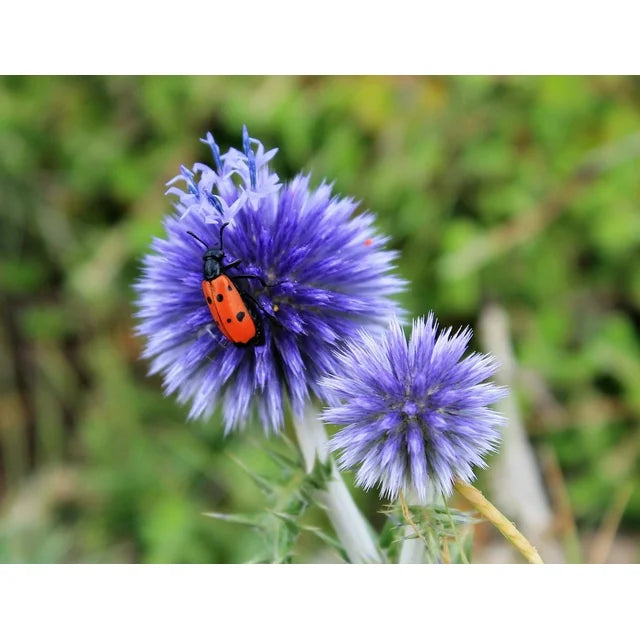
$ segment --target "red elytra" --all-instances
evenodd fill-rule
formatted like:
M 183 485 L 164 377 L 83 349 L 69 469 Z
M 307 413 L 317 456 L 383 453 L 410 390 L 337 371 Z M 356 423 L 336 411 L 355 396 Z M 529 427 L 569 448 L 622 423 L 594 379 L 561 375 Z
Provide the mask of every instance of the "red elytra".
M 221 274 L 213 280 L 202 280 L 202 289 L 211 314 L 220 332 L 231 342 L 238 345 L 246 345 L 256 338 L 258 331 L 254 320 L 243 298 L 232 281 L 227 275 Z

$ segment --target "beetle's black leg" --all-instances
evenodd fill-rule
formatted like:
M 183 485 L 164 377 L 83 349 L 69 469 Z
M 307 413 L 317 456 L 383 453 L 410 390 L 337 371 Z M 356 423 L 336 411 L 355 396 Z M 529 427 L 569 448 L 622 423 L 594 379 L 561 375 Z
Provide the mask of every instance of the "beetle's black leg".
M 233 280 L 238 279 L 255 279 L 259 281 L 265 288 L 269 286 L 270 285 L 267 285 L 263 278 L 259 276 L 244 274 L 240 275 L 235 275 L 231 276 Z
M 286 280 L 280 281 L 273 284 L 267 284 L 265 280 L 261 277 L 256 275 L 249 274 L 245 274 L 235 275 L 227 274 L 233 279 L 256 279 L 261 283 L 263 287 L 268 288 L 274 287 L 287 281 Z M 229 270 L 238 266 L 242 263 L 242 260 L 238 259 L 224 266 L 224 271 L 227 272 Z
M 263 314 L 268 316 L 270 320 L 275 321 L 278 325 L 283 326 L 281 322 L 273 315 L 267 312 L 267 311 L 250 293 L 243 291 L 241 295 L 245 301 L 250 301 L 251 305 L 254 310 L 259 309 Z M 262 315 L 259 320 L 262 321 Z
M 240 275 L 236 275 L 230 276 L 232 279 L 236 279 L 240 278 L 245 279 L 254 279 L 259 280 L 263 287 L 267 288 L 271 288 L 282 284 L 287 281 L 280 281 L 273 284 L 267 284 L 263 278 L 259 276 L 255 275 L 245 274 Z M 225 269 L 230 268 L 234 263 L 232 265 L 228 265 Z
M 262 309 L 261 305 L 249 294 L 242 291 L 241 296 L 254 322 L 256 330 L 256 335 L 247 344 L 241 346 L 261 346 L 265 344 L 265 340 L 262 315 L 259 313 L 258 309 Z

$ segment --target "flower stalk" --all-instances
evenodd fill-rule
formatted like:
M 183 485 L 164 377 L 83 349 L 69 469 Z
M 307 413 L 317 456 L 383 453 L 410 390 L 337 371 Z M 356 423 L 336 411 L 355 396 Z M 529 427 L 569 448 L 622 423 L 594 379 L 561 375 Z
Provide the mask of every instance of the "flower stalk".
M 544 564 L 543 561 L 535 548 L 518 530 L 513 523 L 504 516 L 492 503 L 488 501 L 480 491 L 474 487 L 459 479 L 454 482 L 454 489 L 470 503 L 474 506 L 483 517 L 497 528 L 500 532 L 527 560 L 530 564 Z
M 401 564 L 422 564 L 425 560 L 425 550 L 427 543 L 413 520 L 402 490 L 398 496 L 404 519 L 408 523 L 404 528 L 404 536 L 398 561 Z M 425 504 L 425 501 L 420 501 L 414 491 L 409 497 L 412 503 Z
M 332 462 L 331 467 L 332 473 L 326 489 L 318 492 L 318 499 L 324 506 L 335 531 L 344 548 L 347 556 L 352 563 L 382 563 L 384 559 L 378 547 L 369 524 L 359 510 L 336 467 Z M 317 459 L 323 463 L 329 460 L 328 439 L 326 431 L 315 410 L 311 405 L 307 406 L 301 419 L 294 416 L 293 425 L 302 454 L 306 471 L 310 473 Z

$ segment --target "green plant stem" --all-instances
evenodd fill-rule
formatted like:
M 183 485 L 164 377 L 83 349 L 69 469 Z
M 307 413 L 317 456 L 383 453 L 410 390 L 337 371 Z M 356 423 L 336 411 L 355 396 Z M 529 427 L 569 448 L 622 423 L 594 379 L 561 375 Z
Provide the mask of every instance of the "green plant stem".
M 454 534 L 454 538 L 458 548 L 460 558 L 464 564 L 469 564 L 469 561 L 466 555 L 464 548 L 464 541 L 460 537 L 458 530 L 458 528 L 455 524 L 448 505 L 446 497 L 444 494 L 441 494 L 442 501 L 448 516 L 449 522 L 451 526 L 452 530 Z
M 457 492 L 476 508 L 483 517 L 497 528 L 504 537 L 526 558 L 529 563 L 536 564 L 544 564 L 536 549 L 518 530 L 513 523 L 506 518 L 494 505 L 489 502 L 479 490 L 465 482 L 457 480 L 454 485 Z
M 385 561 L 378 547 L 370 525 L 358 509 L 338 470 L 332 461 L 332 474 L 325 491 L 318 491 L 318 499 L 324 506 L 328 516 L 349 560 L 353 563 L 381 563 Z M 330 459 L 327 433 L 314 408 L 310 404 L 301 419 L 294 418 L 293 422 L 296 435 L 302 454 L 307 472 L 313 469 L 316 459 L 323 463 Z
M 401 492 L 400 498 L 400 502 L 405 520 L 410 523 L 404 527 L 404 534 L 405 538 L 402 542 L 400 553 L 398 560 L 398 564 L 421 564 L 425 562 L 425 554 L 426 542 L 419 532 L 416 526 L 412 522 L 409 510 L 404 497 Z M 407 495 L 407 497 L 411 505 L 423 504 L 414 492 Z

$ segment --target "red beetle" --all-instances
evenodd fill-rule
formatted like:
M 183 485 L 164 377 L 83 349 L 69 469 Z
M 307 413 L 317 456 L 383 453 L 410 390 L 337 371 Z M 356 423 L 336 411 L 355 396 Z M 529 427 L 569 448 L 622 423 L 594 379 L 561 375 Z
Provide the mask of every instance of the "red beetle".
M 220 226 L 220 248 L 209 247 L 191 231 L 186 232 L 207 248 L 203 256 L 203 273 L 202 290 L 213 319 L 221 333 L 231 342 L 238 346 L 258 346 L 264 344 L 264 338 L 262 317 L 258 310 L 258 304 L 249 294 L 240 290 L 234 281 L 241 278 L 253 278 L 259 280 L 265 287 L 269 286 L 259 276 L 249 275 L 228 276 L 226 272 L 240 264 L 240 259 L 223 266 L 225 256 L 222 237 L 224 229 L 228 226 L 228 222 Z

